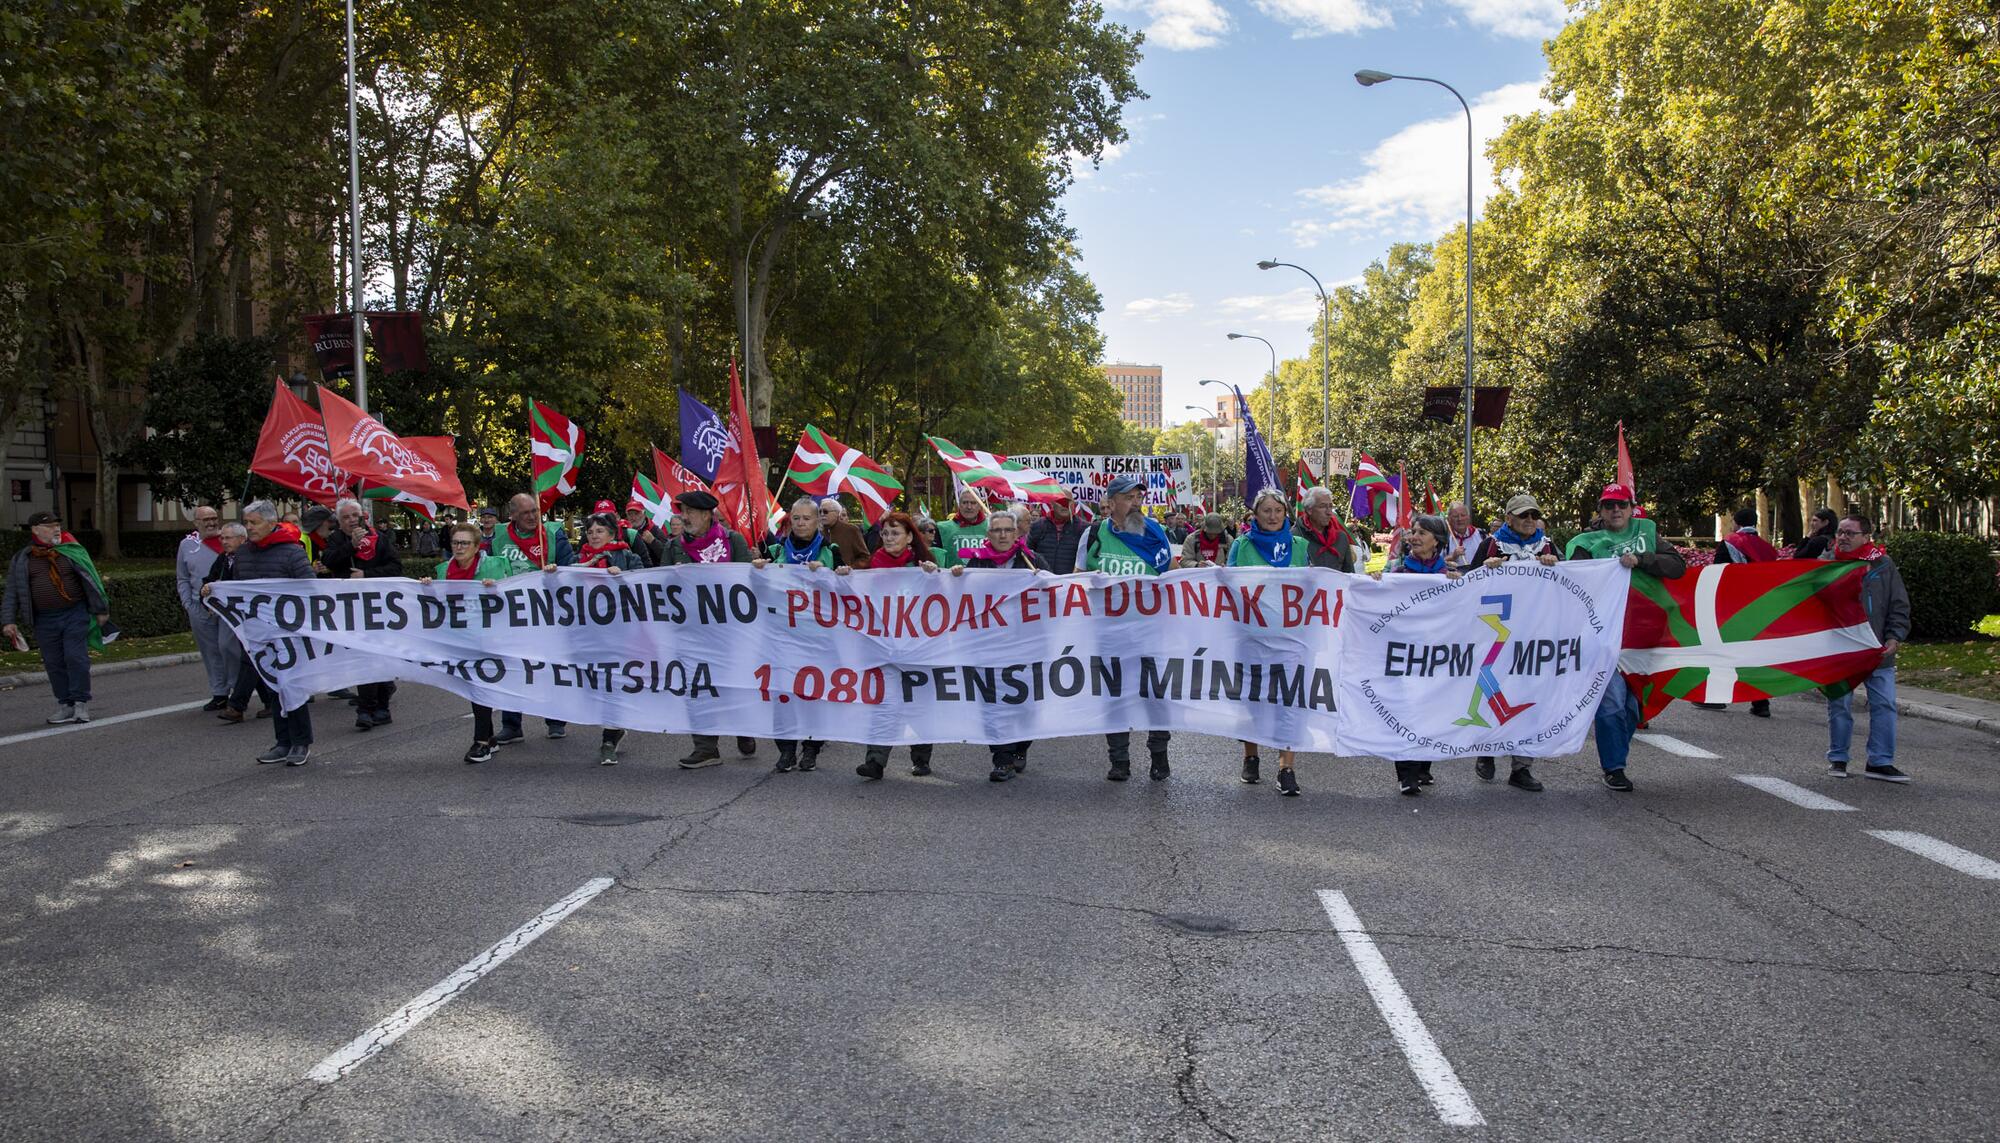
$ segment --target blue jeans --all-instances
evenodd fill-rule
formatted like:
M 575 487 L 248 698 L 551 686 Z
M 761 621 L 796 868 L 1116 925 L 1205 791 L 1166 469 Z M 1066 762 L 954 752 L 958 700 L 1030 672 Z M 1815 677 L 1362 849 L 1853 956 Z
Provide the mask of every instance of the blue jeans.
M 84 605 L 77 604 L 58 611 L 37 612 L 33 625 L 34 635 L 58 704 L 88 703 L 91 699 L 88 642 L 90 617 Z
M 1869 725 L 1867 740 L 1867 766 L 1891 766 L 1894 762 L 1897 721 L 1894 665 L 1879 667 L 1865 679 Z M 1848 761 L 1853 728 L 1852 693 L 1828 701 L 1828 723 L 1830 738 L 1827 761 L 1844 763 Z
M 1614 670 L 1593 719 L 1596 747 L 1602 771 L 1609 772 L 1625 768 L 1638 722 L 1639 706 L 1636 697 L 1631 692 L 1623 675 Z

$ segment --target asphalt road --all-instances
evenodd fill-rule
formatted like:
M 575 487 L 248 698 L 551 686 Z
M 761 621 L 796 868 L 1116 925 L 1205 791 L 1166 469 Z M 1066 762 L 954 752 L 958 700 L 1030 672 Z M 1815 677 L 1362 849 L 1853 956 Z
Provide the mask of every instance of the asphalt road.
M 1901 830 L 2000 859 L 2000 749 L 1976 732 L 1904 720 L 1905 787 L 1823 776 L 1823 707 L 1783 700 L 1770 721 L 1676 707 L 1654 725 L 1674 741 L 1634 746 L 1634 796 L 1604 789 L 1591 754 L 1539 763 L 1547 793 L 1526 795 L 1449 764 L 1423 799 L 1398 797 L 1386 762 L 1306 756 L 1300 799 L 1237 783 L 1234 743 L 1183 735 L 1168 782 L 1106 783 L 1100 741 L 1040 743 L 1023 780 L 992 786 L 982 748 L 940 747 L 935 778 L 913 779 L 899 751 L 884 782 L 857 779 L 858 747 L 832 745 L 817 773 L 772 774 L 772 752 L 694 773 L 673 766 L 685 739 L 632 735 L 622 766 L 597 767 L 595 733 L 529 741 L 482 768 L 459 763 L 470 727 L 454 697 L 404 686 L 391 728 L 355 733 L 344 705 L 321 699 L 315 762 L 300 770 L 250 764 L 270 732 L 185 710 L 31 739 L 51 704 L 35 687 L 0 694 L 0 1135 L 8 1139 L 870 1139 L 1990 1139 L 2000 1112 L 2000 885 L 1869 834 Z M 103 677 L 94 710 L 100 720 L 200 700 L 198 667 Z M 447 980 L 440 1003 L 371 1055 L 339 1054 L 371 1028 Z M 583 902 L 506 958 L 480 954 L 580 890 Z M 1806 809 L 1736 778 L 1781 778 L 1853 809 Z M 1365 933 L 1337 933 L 1328 902 L 1345 901 Z

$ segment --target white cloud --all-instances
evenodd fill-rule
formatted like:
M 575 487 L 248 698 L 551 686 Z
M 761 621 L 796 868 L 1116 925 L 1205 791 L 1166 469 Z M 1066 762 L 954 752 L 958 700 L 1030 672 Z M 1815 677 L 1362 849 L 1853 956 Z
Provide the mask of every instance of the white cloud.
M 1292 27 L 1294 39 L 1334 34 L 1345 34 L 1390 26 L 1393 22 L 1390 13 L 1363 0 L 1254 0 L 1257 9 L 1277 21 Z M 1473 0 L 1473 2 L 1492 3 L 1496 0 Z
M 1131 147 L 1131 138 L 1124 142 L 1105 145 L 1099 158 L 1094 164 L 1088 156 L 1079 151 L 1073 150 L 1063 153 L 1062 160 L 1072 178 L 1080 182 L 1092 179 L 1101 169 L 1122 157 Z
M 1140 298 L 1126 303 L 1122 308 L 1121 315 L 1141 321 L 1155 322 L 1190 312 L 1196 306 L 1190 295 L 1184 292 L 1177 292 L 1158 298 Z
M 1235 296 L 1222 299 L 1215 305 L 1215 311 L 1234 326 L 1270 324 L 1292 327 L 1303 326 L 1317 319 L 1320 309 L 1318 294 L 1309 284 L 1283 293 Z
M 1232 25 L 1231 18 L 1217 0 L 1113 0 L 1106 6 L 1114 11 L 1139 13 L 1146 21 L 1143 28 L 1148 43 L 1169 50 L 1196 50 L 1219 45 Z
M 1459 11 L 1472 25 L 1503 36 L 1540 39 L 1553 35 L 1566 23 L 1570 15 L 1564 0 L 1447 0 L 1449 6 Z
M 1384 237 L 1431 237 L 1464 219 L 1465 121 L 1460 113 L 1412 124 L 1381 141 L 1362 160 L 1363 172 L 1340 182 L 1300 191 L 1299 198 L 1326 211 L 1317 217 L 1295 220 L 1288 232 L 1305 247 L 1336 233 L 1364 229 L 1382 231 Z M 1483 204 L 1492 187 L 1492 167 L 1484 152 L 1487 144 L 1503 129 L 1505 118 L 1548 108 L 1540 96 L 1541 81 L 1509 85 L 1477 96 L 1472 102 L 1475 141 L 1474 202 Z M 1425 85 L 1396 83 L 1370 96 L 1387 99 L 1396 88 L 1419 88 L 1439 98 L 1449 94 Z

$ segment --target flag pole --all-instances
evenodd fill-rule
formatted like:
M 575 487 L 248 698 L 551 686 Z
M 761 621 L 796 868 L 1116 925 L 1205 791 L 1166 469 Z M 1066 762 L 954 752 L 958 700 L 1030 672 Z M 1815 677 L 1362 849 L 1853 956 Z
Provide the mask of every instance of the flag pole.
M 356 56 L 353 0 L 346 0 L 345 10 L 346 22 L 347 106 L 350 160 L 350 242 L 355 394 L 355 404 L 365 412 L 368 407 L 364 331 L 364 307 L 361 256 L 361 218 L 359 200 L 358 128 L 356 88 Z

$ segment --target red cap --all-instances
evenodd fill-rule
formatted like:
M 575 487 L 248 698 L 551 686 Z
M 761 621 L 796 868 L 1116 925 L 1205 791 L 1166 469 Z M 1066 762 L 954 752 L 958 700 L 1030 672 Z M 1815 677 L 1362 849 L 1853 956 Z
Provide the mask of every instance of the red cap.
M 631 499 L 626 503 L 625 507 L 627 511 L 635 509 L 645 511 L 645 507 L 636 497 Z
M 594 504 L 592 514 L 618 514 L 618 510 L 615 504 L 607 499 L 601 499 Z
M 1620 501 L 1630 503 L 1635 499 L 1631 489 L 1621 484 L 1614 483 L 1605 486 L 1600 496 L 1600 501 Z

